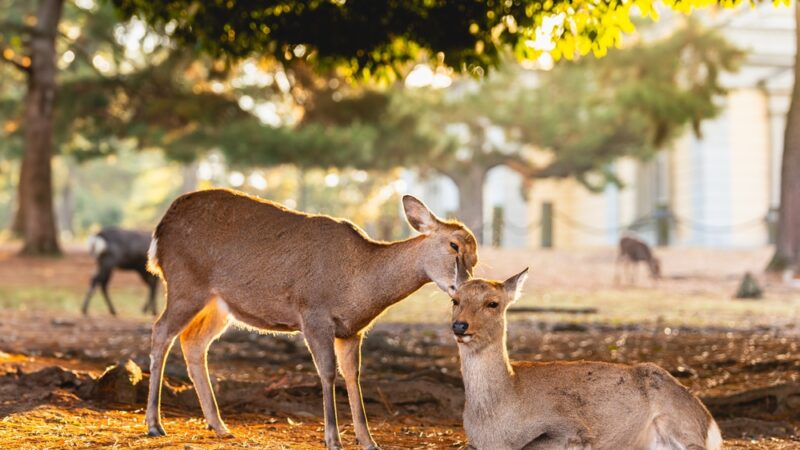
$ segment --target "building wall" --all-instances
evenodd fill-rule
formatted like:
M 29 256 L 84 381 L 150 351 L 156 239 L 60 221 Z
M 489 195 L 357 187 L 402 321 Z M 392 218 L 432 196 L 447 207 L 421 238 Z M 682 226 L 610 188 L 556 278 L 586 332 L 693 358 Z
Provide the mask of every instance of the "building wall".
M 728 39 L 748 53 L 739 72 L 722 75 L 722 82 L 729 90 L 728 96 L 720 99 L 721 112 L 718 117 L 702 122 L 700 137 L 688 131 L 654 159 L 646 162 L 623 159 L 612 165 L 624 185 L 621 189 L 611 185 L 599 193 L 592 193 L 575 180 L 536 180 L 529 189 L 527 205 L 519 193 L 521 181 L 516 174 L 505 168 L 496 168 L 488 178 L 485 188 L 485 217 L 489 226 L 494 205 L 503 205 L 507 227 L 502 245 L 512 247 L 540 247 L 542 206 L 547 201 L 554 205 L 553 233 L 554 245 L 561 248 L 614 245 L 621 235 L 634 223 L 633 231 L 652 243 L 656 240 L 654 222 L 639 224 L 636 220 L 650 215 L 661 205 L 667 205 L 677 218 L 670 231 L 671 245 L 722 247 L 753 247 L 768 244 L 767 212 L 778 205 L 783 134 L 793 74 L 794 36 L 794 14 L 792 8 L 776 8 L 766 3 L 701 16 L 708 26 L 715 27 Z M 423 187 L 436 212 L 451 211 L 458 205 L 458 193 L 452 183 L 432 180 Z M 545 166 L 547 154 L 537 155 Z
M 554 242 L 557 247 L 582 247 L 614 244 L 622 234 L 630 230 L 651 242 L 655 242 L 655 224 L 652 218 L 659 206 L 666 205 L 677 219 L 670 231 L 670 244 L 715 247 L 753 247 L 767 244 L 768 236 L 765 219 L 770 205 L 772 164 L 771 139 L 772 130 L 767 107 L 767 97 L 761 89 L 734 89 L 721 103 L 723 110 L 717 117 L 702 123 L 700 137 L 689 130 L 668 149 L 649 162 L 640 162 L 625 158 L 613 166 L 624 185 L 621 189 L 611 185 L 601 193 L 593 193 L 574 180 L 543 180 L 535 182 L 530 192 L 529 215 L 534 222 L 541 221 L 542 202 L 552 202 L 556 211 L 554 222 Z M 535 247 L 542 241 L 539 229 L 529 232 L 528 244 Z

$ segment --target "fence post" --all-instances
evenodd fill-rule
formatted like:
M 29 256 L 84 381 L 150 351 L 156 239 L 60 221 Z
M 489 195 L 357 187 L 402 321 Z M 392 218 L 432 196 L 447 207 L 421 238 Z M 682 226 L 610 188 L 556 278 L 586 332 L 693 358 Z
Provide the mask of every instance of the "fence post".
M 541 221 L 541 248 L 553 248 L 554 241 L 553 236 L 554 231 L 553 226 L 553 204 L 550 202 L 542 202 Z
M 504 208 L 498 205 L 493 208 L 492 227 L 492 245 L 495 247 L 502 247 L 504 224 Z
M 654 214 L 656 221 L 656 240 L 658 246 L 668 246 L 670 239 L 670 229 L 671 213 L 667 205 L 659 205 L 656 209 Z
M 766 220 L 768 236 L 768 244 L 772 245 L 776 244 L 777 240 L 777 231 L 778 225 L 779 211 L 777 207 L 771 207 L 767 213 Z

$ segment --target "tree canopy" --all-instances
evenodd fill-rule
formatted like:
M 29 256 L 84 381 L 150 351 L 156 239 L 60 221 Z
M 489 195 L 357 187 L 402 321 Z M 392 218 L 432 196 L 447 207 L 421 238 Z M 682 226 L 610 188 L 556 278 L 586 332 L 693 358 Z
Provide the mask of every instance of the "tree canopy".
M 506 51 L 510 48 L 518 59 L 534 59 L 545 51 L 557 58 L 589 54 L 603 57 L 609 48 L 620 46 L 623 34 L 634 30 L 633 16 L 657 19 L 659 2 L 652 0 L 619 1 L 615 0 L 523 0 L 481 1 L 412 0 L 399 2 L 377 2 L 373 0 L 257 2 L 236 0 L 205 2 L 178 0 L 158 2 L 143 0 L 111 0 L 125 18 L 139 16 L 154 26 L 164 30 L 179 43 L 213 55 L 238 59 L 253 55 L 270 55 L 281 61 L 306 60 L 319 67 L 339 67 L 348 74 L 392 79 L 402 72 L 405 64 L 427 56 L 459 71 L 483 73 L 486 69 L 497 65 Z M 687 13 L 698 7 L 719 6 L 731 7 L 741 4 L 742 0 L 667 0 L 662 3 L 674 10 Z M 774 0 L 775 3 L 789 4 L 789 0 Z

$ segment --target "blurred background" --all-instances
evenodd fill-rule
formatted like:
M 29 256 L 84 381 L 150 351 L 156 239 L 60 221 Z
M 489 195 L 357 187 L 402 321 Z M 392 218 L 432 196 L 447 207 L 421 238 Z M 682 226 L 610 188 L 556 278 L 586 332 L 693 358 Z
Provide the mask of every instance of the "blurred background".
M 79 385 L 101 375 L 106 366 L 129 358 L 146 369 L 150 316 L 141 311 L 148 289 L 135 272 L 115 271 L 109 289 L 120 318 L 110 318 L 98 292 L 85 319 L 78 315 L 97 264 L 87 240 L 109 225 L 150 233 L 176 195 L 201 189 L 231 187 L 304 211 L 348 218 L 379 241 L 411 237 L 399 200 L 405 193 L 420 197 L 438 216 L 462 220 L 480 240 L 478 275 L 504 279 L 529 265 L 532 273 L 524 296 L 511 314 L 511 355 L 529 359 L 598 359 L 624 362 L 653 361 L 663 365 L 709 404 L 734 448 L 796 448 L 800 425 L 799 281 L 794 274 L 800 253 L 800 180 L 799 137 L 793 136 L 791 106 L 796 73 L 797 5 L 777 6 L 769 2 L 703 9 L 686 16 L 659 5 L 657 22 L 639 1 L 643 19 L 621 20 L 607 43 L 566 39 L 571 21 L 555 13 L 526 31 L 509 15 L 495 21 L 504 30 L 452 52 L 424 52 L 405 41 L 394 41 L 378 53 L 356 49 L 351 59 L 319 60 L 326 41 L 341 52 L 339 36 L 308 32 L 319 48 L 297 45 L 269 46 L 221 20 L 213 46 L 179 25 L 201 7 L 159 2 L 67 0 L 53 26 L 53 67 L 38 66 L 34 55 L 40 46 L 43 2 L 0 0 L 0 369 L 0 415 L 20 427 L 41 427 L 77 410 L 98 430 L 106 418 L 138 440 L 136 403 L 110 410 L 85 401 Z M 407 449 L 418 432 L 432 432 L 433 449 L 464 444 L 457 420 L 460 390 L 455 349 L 447 333 L 450 307 L 446 295 L 428 285 L 383 315 L 365 352 L 365 380 L 415 397 L 405 403 L 388 401 L 381 390 L 366 392 L 368 407 L 385 424 L 406 415 L 409 432 L 388 427 L 383 439 Z M 222 338 L 225 354 L 210 352 L 214 382 L 260 382 L 283 402 L 251 405 L 245 395 L 220 400 L 235 425 L 259 423 L 245 413 L 264 412 L 291 419 L 260 431 L 295 449 L 316 438 L 321 421 L 315 395 L 289 389 L 318 383 L 300 337 L 267 338 L 232 330 Z M 619 241 L 624 235 L 642 240 L 660 262 L 660 277 L 651 277 L 649 258 L 631 268 L 619 259 Z M 78 446 L 102 446 L 109 442 L 102 432 L 76 439 L 74 425 L 52 434 L 22 433 L 31 449 L 69 437 Z M 54 365 L 76 374 L 69 388 L 27 379 L 24 375 Z M 428 391 L 402 377 L 430 368 L 453 392 Z M 176 356 L 167 370 L 176 385 L 189 385 Z M 525 35 L 510 46 L 484 47 L 503 33 Z M 179 408 L 197 408 L 192 396 L 173 398 L 173 422 Z M 36 387 L 21 403 L 14 393 L 24 382 Z M 77 397 L 52 398 L 59 389 L 75 390 Z M 237 2 L 214 2 L 215 7 L 236 11 Z M 40 125 L 51 110 L 52 136 Z M 472 36 L 483 36 L 483 25 L 467 25 Z M 266 360 L 262 348 L 284 355 Z
M 774 243 L 780 192 L 781 155 L 794 69 L 794 11 L 769 5 L 698 13 L 689 18 L 666 11 L 658 24 L 645 23 L 605 58 L 555 62 L 549 53 L 519 65 L 511 57 L 484 79 L 456 74 L 433 61 L 409 63 L 403 80 L 373 78 L 371 83 L 355 85 L 342 70 L 314 74 L 299 58 L 284 63 L 259 57 L 231 63 L 192 54 L 170 42 L 168 25 L 160 34 L 136 18 L 121 22 L 109 4 L 87 0 L 66 3 L 56 47 L 59 90 L 56 111 L 53 201 L 59 237 L 66 245 L 83 242 L 90 233 L 106 225 L 151 229 L 173 198 L 183 192 L 221 186 L 244 190 L 298 209 L 349 217 L 380 240 L 409 234 L 400 215 L 399 196 L 407 192 L 422 197 L 439 215 L 464 220 L 487 245 L 503 248 L 569 248 L 613 246 L 625 230 L 632 230 L 654 245 L 714 248 L 755 248 Z M 25 74 L 12 65 L 1 65 L 0 226 L 7 241 L 13 239 L 19 209 L 17 188 L 23 145 Z M 26 64 L 22 38 L 8 29 L 2 36 L 4 58 Z M 26 22 L 34 11 L 27 2 L 6 2 L 7 19 Z M 545 49 L 553 45 L 546 37 L 529 45 Z

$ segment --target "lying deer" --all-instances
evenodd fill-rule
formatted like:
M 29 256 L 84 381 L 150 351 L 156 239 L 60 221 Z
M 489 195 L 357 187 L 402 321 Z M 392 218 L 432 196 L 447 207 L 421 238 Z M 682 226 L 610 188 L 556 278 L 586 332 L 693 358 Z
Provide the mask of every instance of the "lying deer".
M 614 281 L 616 285 L 619 281 L 619 272 L 621 264 L 624 278 L 624 272 L 628 272 L 629 283 L 635 283 L 637 265 L 641 262 L 646 264 L 653 280 L 660 278 L 660 261 L 654 256 L 652 251 L 648 244 L 637 238 L 630 236 L 623 236 L 619 242 L 619 252 L 616 263 Z
M 116 312 L 108 292 L 108 285 L 114 270 L 128 270 L 137 272 L 149 288 L 148 298 L 143 308 L 144 313 L 151 311 L 154 316 L 156 312 L 156 293 L 158 285 L 158 278 L 147 271 L 147 254 L 151 239 L 149 233 L 145 232 L 121 229 L 114 227 L 107 227 L 89 238 L 89 251 L 96 260 L 97 270 L 90 280 L 90 285 L 82 303 L 82 313 L 87 316 L 90 301 L 97 287 L 99 286 L 110 313 L 115 316 Z
M 329 449 L 341 448 L 334 401 L 334 384 L 337 362 L 344 377 L 358 442 L 365 448 L 377 449 L 369 431 L 360 389 L 360 351 L 363 334 L 384 310 L 431 281 L 452 295 L 457 283 L 468 278 L 477 260 L 476 238 L 461 223 L 438 219 L 423 203 L 411 196 L 402 197 L 408 223 L 422 235 L 398 242 L 372 241 L 363 231 L 349 221 L 294 211 L 274 203 L 227 190 L 205 190 L 176 198 L 156 229 L 150 255 L 151 269 L 159 273 L 167 288 L 167 304 L 152 330 L 151 373 L 146 419 L 150 436 L 165 435 L 160 419 L 160 395 L 165 359 L 177 334 L 208 426 L 221 436 L 231 436 L 221 419 L 209 379 L 206 360 L 208 346 L 233 320 L 257 329 L 279 332 L 302 332 L 321 378 L 325 426 L 325 443 Z
M 718 427 L 704 405 L 664 369 L 652 364 L 625 365 L 596 362 L 509 362 L 506 346 L 506 308 L 518 298 L 527 274 L 527 269 L 503 282 L 474 279 L 459 285 L 453 299 L 453 331 L 458 344 L 466 393 L 464 427 L 471 446 L 480 450 L 557 449 L 613 450 L 716 450 L 721 448 L 722 440 Z

